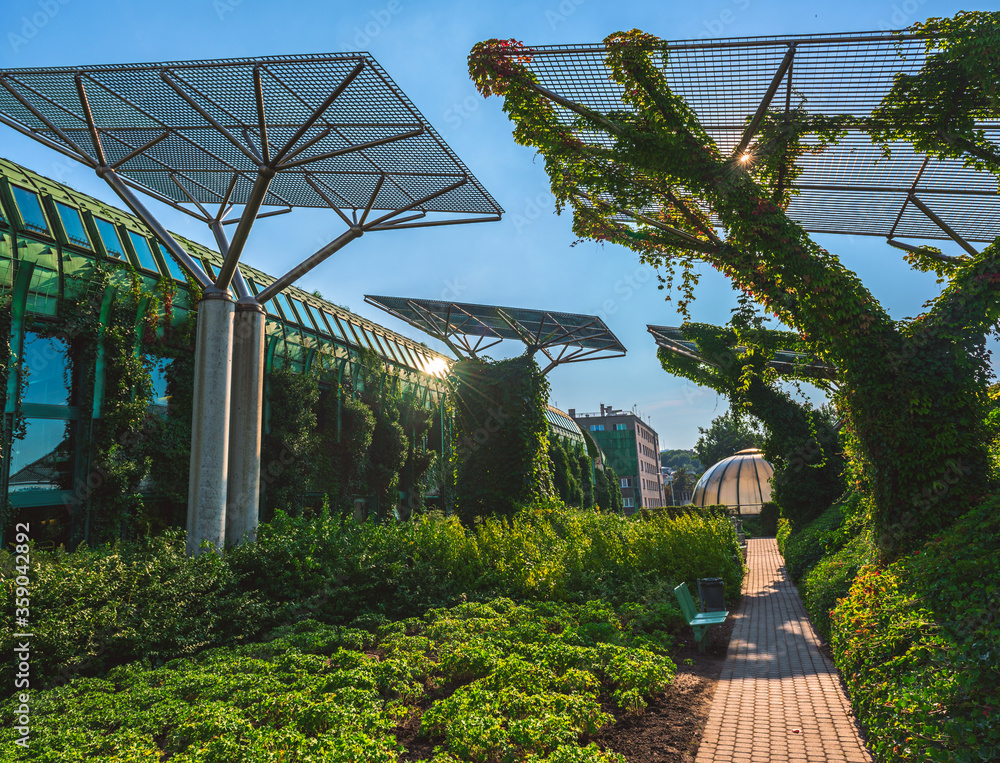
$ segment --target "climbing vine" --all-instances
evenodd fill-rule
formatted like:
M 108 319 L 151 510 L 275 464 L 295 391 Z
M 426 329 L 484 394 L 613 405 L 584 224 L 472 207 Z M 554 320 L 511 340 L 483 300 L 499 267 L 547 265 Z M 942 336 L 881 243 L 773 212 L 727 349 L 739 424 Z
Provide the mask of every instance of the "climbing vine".
M 770 330 L 757 326 L 740 331 L 703 324 L 689 323 L 680 328 L 686 339 L 695 343 L 703 360 L 698 360 L 661 348 L 657 355 L 667 372 L 711 388 L 727 397 L 732 413 L 752 415 L 764 425 L 766 433 L 763 444 L 763 456 L 776 468 L 771 483 L 774 498 L 790 520 L 804 524 L 824 511 L 844 490 L 843 478 L 844 459 L 839 439 L 827 417 L 805 404 L 797 402 L 786 392 L 777 387 L 778 373 L 771 365 L 777 351 L 802 349 L 801 342 L 795 334 Z M 784 376 L 804 378 L 830 388 L 830 380 L 816 375 L 804 361 L 800 367 L 789 366 Z
M 513 516 L 518 507 L 537 498 L 551 497 L 554 493 L 548 450 L 548 427 L 545 415 L 549 387 L 536 362 L 528 355 L 501 361 L 469 359 L 454 364 L 449 380 L 455 400 L 455 440 L 456 512 L 466 523 L 485 516 Z

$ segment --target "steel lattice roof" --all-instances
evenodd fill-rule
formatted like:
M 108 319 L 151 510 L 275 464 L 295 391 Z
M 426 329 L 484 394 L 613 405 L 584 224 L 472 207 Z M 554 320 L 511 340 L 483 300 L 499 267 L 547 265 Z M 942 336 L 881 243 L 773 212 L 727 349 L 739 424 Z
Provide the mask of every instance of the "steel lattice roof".
M 915 74 L 925 61 L 925 40 L 900 32 L 874 32 L 818 36 L 754 37 L 704 41 L 673 41 L 665 43 L 666 54 L 658 56 L 662 71 L 673 92 L 683 97 L 722 151 L 730 154 L 740 143 L 748 124 L 775 79 L 779 84 L 767 110 L 778 115 L 789 108 L 803 108 L 811 114 L 867 116 L 881 102 L 898 74 Z M 810 231 L 902 238 L 944 239 L 949 237 L 908 199 L 913 193 L 967 241 L 992 241 L 1000 232 L 1000 207 L 996 176 L 964 167 L 961 161 L 929 159 L 904 143 L 892 143 L 890 158 L 864 134 L 854 129 L 836 145 L 819 154 L 800 158 L 801 175 L 791 187 L 798 190 L 788 208 L 789 215 Z M 622 86 L 610 78 L 602 45 L 529 46 L 515 53 L 531 57 L 527 65 L 541 87 L 602 113 L 631 109 L 621 100 Z M 582 141 L 611 146 L 610 137 L 592 131 L 578 132 Z M 980 124 L 988 138 L 1000 141 L 1000 123 Z M 795 48 L 791 65 L 779 80 L 776 75 L 791 47 Z M 567 125 L 578 119 L 571 111 L 553 104 Z
M 471 357 L 507 338 L 522 342 L 531 350 L 540 350 L 550 359 L 550 365 L 546 370 L 558 364 L 626 355 L 625 348 L 600 317 L 551 311 L 420 299 L 366 295 L 365 301 L 397 317 L 446 343 L 458 354 L 463 350 Z M 563 348 L 555 356 L 549 351 L 558 347 Z
M 466 183 L 415 208 L 419 211 L 499 216 L 502 209 L 378 64 L 367 52 L 141 64 L 0 70 L 0 120 L 76 158 L 82 153 L 99 165 L 76 77 L 81 81 L 108 164 L 131 184 L 177 204 L 246 204 L 263 154 L 278 155 L 318 109 L 320 117 L 293 142 L 266 195 L 264 206 L 366 208 L 382 178 L 372 209 L 395 211 L 464 179 Z M 324 110 L 323 105 L 345 80 L 349 82 Z M 262 146 L 261 133 L 267 133 L 267 152 Z

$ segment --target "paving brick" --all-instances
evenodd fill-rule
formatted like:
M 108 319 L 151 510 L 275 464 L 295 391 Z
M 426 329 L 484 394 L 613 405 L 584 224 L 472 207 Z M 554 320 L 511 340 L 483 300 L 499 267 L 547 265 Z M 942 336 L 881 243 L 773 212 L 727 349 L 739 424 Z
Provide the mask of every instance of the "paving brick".
M 856 722 L 834 666 L 819 649 L 820 641 L 807 616 L 797 591 L 788 578 L 775 539 L 749 539 L 746 576 L 741 604 L 733 615 L 735 623 L 730 644 L 695 763 L 725 763 L 747 761 L 754 763 L 827 763 L 847 761 L 871 763 L 872 757 L 858 734 Z

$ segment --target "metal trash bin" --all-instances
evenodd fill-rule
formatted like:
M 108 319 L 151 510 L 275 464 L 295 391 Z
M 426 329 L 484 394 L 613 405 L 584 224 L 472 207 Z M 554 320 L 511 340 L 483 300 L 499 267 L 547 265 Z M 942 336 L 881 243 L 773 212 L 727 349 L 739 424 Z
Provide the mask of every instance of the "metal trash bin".
M 724 592 L 724 583 L 722 578 L 706 578 L 698 580 L 698 587 L 699 595 L 703 612 L 720 611 L 726 611 Z

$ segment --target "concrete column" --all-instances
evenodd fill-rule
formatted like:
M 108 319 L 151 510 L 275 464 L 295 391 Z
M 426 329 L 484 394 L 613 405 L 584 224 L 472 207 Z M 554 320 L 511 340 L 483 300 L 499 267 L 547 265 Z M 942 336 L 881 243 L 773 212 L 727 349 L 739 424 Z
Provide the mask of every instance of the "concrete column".
M 187 554 L 197 555 L 201 543 L 207 539 L 218 548 L 222 548 L 225 540 L 226 498 L 227 494 L 230 404 L 231 387 L 234 304 L 227 293 L 211 288 L 206 290 L 198 306 L 190 473 L 187 525 Z
M 230 421 L 229 475 L 225 536 L 227 547 L 255 539 L 259 513 L 260 466 L 263 396 L 265 317 L 262 307 L 251 296 L 240 300 L 235 307 L 232 379 L 232 395 Z

